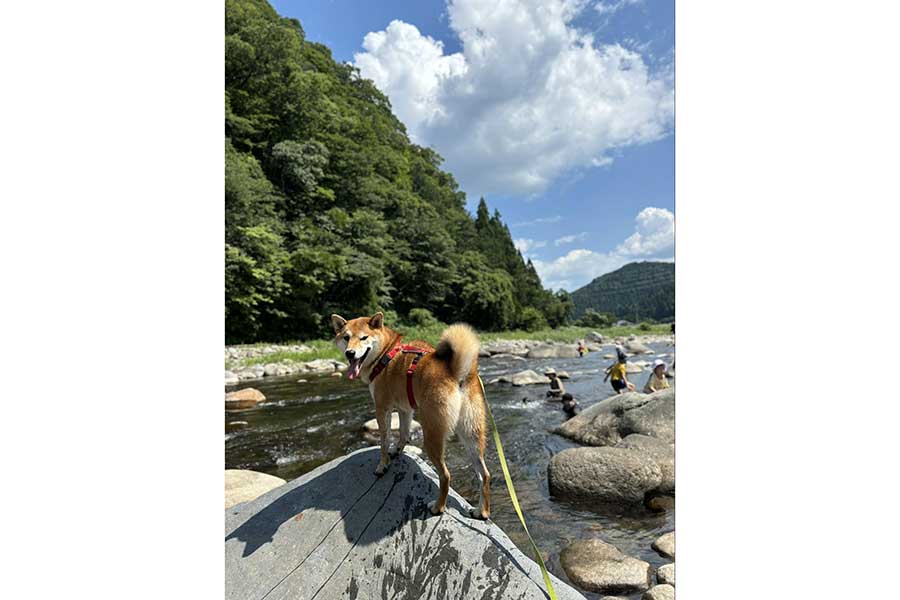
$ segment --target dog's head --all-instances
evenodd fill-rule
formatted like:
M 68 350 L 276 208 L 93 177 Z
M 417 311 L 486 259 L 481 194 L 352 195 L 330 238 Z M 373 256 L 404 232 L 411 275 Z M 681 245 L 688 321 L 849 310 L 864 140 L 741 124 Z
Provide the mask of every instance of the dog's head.
M 335 331 L 335 343 L 344 353 L 349 362 L 348 379 L 356 379 L 364 366 L 369 366 L 379 354 L 385 342 L 384 316 L 381 311 L 370 317 L 363 317 L 347 320 L 336 314 L 331 315 L 332 324 Z

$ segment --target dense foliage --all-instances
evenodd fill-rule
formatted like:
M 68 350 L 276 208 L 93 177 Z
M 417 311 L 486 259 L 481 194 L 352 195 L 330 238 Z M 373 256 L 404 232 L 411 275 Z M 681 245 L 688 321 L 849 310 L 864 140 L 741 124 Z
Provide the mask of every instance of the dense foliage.
M 628 319 L 636 322 L 642 319 L 664 320 L 675 316 L 675 263 L 654 262 L 639 262 L 626 265 L 617 270 L 597 278 L 570 294 L 575 306 L 575 316 L 582 319 L 597 320 L 597 326 L 607 325 L 608 318 L 601 313 L 610 313 L 620 319 Z
M 466 199 L 451 174 L 440 170 L 441 159 L 433 150 L 410 143 L 403 124 L 392 114 L 389 100 L 351 66 L 334 61 L 327 47 L 307 41 L 299 21 L 280 17 L 265 0 L 226 0 L 225 63 L 225 229 L 226 337 L 229 343 L 314 337 L 327 332 L 330 312 L 353 316 L 381 309 L 414 321 L 431 317 L 444 321 L 465 320 L 484 330 L 563 324 L 573 308 L 567 293 L 545 291 L 531 262 L 524 262 L 498 212 L 490 213 L 482 198 L 474 219 L 465 209 Z

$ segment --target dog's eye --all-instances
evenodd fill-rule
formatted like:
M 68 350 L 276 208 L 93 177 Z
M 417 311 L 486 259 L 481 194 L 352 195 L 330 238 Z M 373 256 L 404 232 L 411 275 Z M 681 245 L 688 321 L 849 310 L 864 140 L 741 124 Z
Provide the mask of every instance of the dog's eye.
M 360 336 L 360 340 L 365 340 L 369 337 L 365 335 L 361 335 L 363 336 Z
M 350 334 L 345 334 L 344 336 L 344 340 L 347 341 L 349 341 L 351 337 Z

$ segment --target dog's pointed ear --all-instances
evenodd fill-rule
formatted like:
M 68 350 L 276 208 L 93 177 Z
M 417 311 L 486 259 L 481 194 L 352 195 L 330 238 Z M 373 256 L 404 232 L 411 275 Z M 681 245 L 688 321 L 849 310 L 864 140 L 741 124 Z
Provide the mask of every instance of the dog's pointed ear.
M 333 327 L 336 334 L 340 332 L 346 324 L 347 320 L 340 316 L 341 315 L 333 314 L 331 316 L 331 322 Z
M 380 311 L 374 314 L 368 321 L 369 326 L 374 329 L 378 329 L 382 327 L 384 323 L 384 314 Z

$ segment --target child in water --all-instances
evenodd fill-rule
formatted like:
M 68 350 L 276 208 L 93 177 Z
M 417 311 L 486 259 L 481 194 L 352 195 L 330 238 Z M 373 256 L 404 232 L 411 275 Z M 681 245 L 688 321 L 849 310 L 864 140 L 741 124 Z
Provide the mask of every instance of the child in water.
M 583 342 L 584 341 L 579 341 L 578 344 L 577 349 L 579 356 L 580 357 L 584 357 L 583 356 L 587 350 Z
M 634 391 L 635 386 L 627 380 L 626 369 L 626 365 L 627 357 L 624 351 L 621 347 L 617 347 L 617 362 L 606 369 L 605 373 L 604 382 L 609 378 L 613 388 L 617 394 L 622 392 L 626 388 L 630 391 Z
M 666 363 L 660 359 L 656 359 L 654 362 L 653 369 L 643 389 L 643 393 L 651 393 L 665 389 L 670 388 L 666 375 Z
M 544 374 L 551 379 L 549 383 L 550 388 L 547 393 L 547 397 L 552 400 L 554 399 L 558 399 L 566 392 L 561 380 L 558 377 L 555 369 L 549 368 Z
M 562 395 L 562 408 L 567 415 L 567 419 L 572 417 L 576 415 L 578 411 L 577 407 L 578 403 L 570 393 L 566 393 Z

